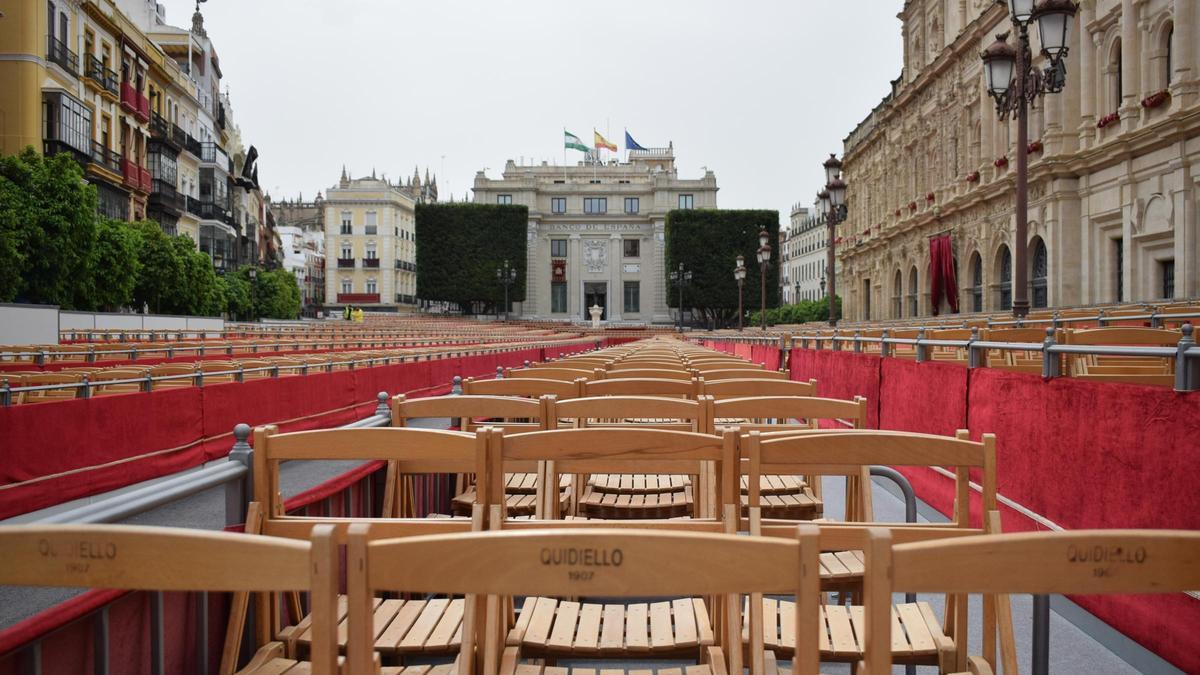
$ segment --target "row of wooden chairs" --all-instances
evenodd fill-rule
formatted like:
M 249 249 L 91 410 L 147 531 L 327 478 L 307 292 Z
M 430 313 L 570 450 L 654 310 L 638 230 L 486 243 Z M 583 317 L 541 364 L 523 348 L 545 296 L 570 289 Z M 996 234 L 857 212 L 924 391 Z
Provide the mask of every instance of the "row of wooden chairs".
M 282 592 L 310 590 L 311 614 L 291 631 L 272 630 L 250 669 L 282 673 L 306 655 L 314 672 L 333 672 L 339 650 L 345 650 L 349 672 L 379 672 L 380 639 L 420 652 L 446 635 L 447 652 L 460 657 L 438 672 L 517 672 L 521 659 L 540 658 L 534 646 L 545 635 L 547 654 L 583 657 L 589 653 L 637 658 L 643 627 L 647 653 L 665 626 L 673 637 L 693 635 L 691 651 L 705 672 L 739 672 L 744 658 L 754 674 L 777 672 L 776 658 L 788 658 L 766 638 L 788 628 L 794 672 L 816 672 L 817 661 L 853 643 L 849 660 L 863 661 L 870 672 L 890 672 L 899 627 L 913 612 L 892 609 L 891 591 L 985 593 L 994 601 L 1004 592 L 1162 592 L 1194 588 L 1200 578 L 1200 534 L 1124 532 L 985 536 L 971 527 L 776 524 L 751 516 L 751 536 L 730 536 L 729 508 L 724 521 L 656 521 L 613 529 L 613 523 L 505 521 L 496 503 L 486 527 L 517 532 L 486 532 L 481 507 L 470 521 L 317 519 L 282 516 L 270 492 L 279 461 L 315 458 L 323 452 L 366 459 L 383 451 L 414 471 L 443 470 L 448 463 L 486 465 L 555 451 L 561 461 L 595 463 L 645 454 L 646 463 L 667 462 L 654 449 L 672 447 L 672 460 L 729 461 L 729 435 L 717 441 L 679 432 L 597 429 L 549 431 L 510 437 L 494 429 L 471 434 L 410 429 L 343 430 L 275 435 L 261 429 L 265 462 L 256 467 L 256 492 L 274 504 L 252 514 L 248 527 L 297 541 L 231 535 L 114 528 L 4 528 L 0 535 L 0 583 Z M 869 462 L 887 445 L 900 460 L 969 465 L 989 453 L 966 440 L 871 432 L 843 432 L 769 438 L 746 436 L 751 463 L 843 462 L 847 453 Z M 821 604 L 822 552 L 854 546 L 863 554 L 862 606 L 835 612 Z M 547 604 L 540 597 L 683 597 L 651 606 L 585 606 L 570 600 Z M 762 595 L 792 594 L 791 619 L 767 627 Z M 536 598 L 519 641 L 505 603 L 510 597 Z M 375 590 L 460 594 L 457 599 L 374 600 Z M 347 542 L 347 595 L 336 596 L 339 546 Z M 748 655 L 742 656 L 742 596 L 750 595 Z M 1071 557 L 1071 551 L 1115 550 L 1118 545 L 1136 556 Z M 948 670 L 968 666 L 961 644 L 946 652 Z M 953 614 L 954 635 L 965 636 L 965 610 Z M 609 619 L 620 610 L 625 633 L 616 639 Z M 260 605 L 267 622 L 279 605 L 267 602 Z M 103 555 L 82 557 L 79 541 Z M 990 667 L 984 659 L 968 664 L 981 671 Z M 142 573 L 121 572 L 123 564 Z M 698 611 L 696 601 L 713 602 Z

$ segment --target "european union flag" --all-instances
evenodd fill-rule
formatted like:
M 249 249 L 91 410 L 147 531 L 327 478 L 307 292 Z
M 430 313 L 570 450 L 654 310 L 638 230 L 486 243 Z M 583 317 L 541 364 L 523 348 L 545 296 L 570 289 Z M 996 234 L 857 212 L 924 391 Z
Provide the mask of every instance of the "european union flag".
M 625 133 L 625 142 L 626 150 L 646 150 L 636 142 L 626 130 Z

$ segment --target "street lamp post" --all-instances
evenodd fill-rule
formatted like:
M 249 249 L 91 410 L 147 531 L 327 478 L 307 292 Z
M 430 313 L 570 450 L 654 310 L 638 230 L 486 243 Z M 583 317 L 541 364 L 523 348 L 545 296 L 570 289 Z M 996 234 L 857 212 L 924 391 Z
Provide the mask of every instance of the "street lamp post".
M 765 332 L 767 323 L 766 308 L 766 274 L 770 262 L 771 248 L 769 244 L 770 236 L 766 229 L 759 232 L 759 239 L 760 247 L 757 252 L 757 258 L 760 265 L 760 319 L 761 329 Z
M 841 178 L 842 163 L 832 152 L 829 158 L 823 164 L 827 180 L 826 188 L 817 194 L 826 215 L 828 230 L 828 242 L 827 259 L 829 326 L 836 326 L 839 318 L 840 310 L 836 301 L 836 225 L 843 221 L 847 214 L 845 198 L 847 184 Z
M 1027 255 L 1028 201 L 1028 111 L 1039 96 L 1062 91 L 1066 81 L 1066 69 L 1064 61 L 1068 51 L 1072 20 L 1078 6 L 1071 0 L 1007 0 L 1013 26 L 1017 31 L 1018 45 L 1014 47 L 1007 42 L 1009 33 L 998 34 L 995 42 L 980 54 L 985 68 L 988 92 L 994 98 L 999 118 L 1003 121 L 1015 114 L 1017 124 L 1015 194 L 1016 228 L 1015 232 L 1012 312 L 1015 317 L 1024 317 L 1029 312 Z M 1043 53 L 1050 61 L 1042 72 L 1033 68 L 1028 26 L 1036 19 Z
M 692 281 L 692 271 L 685 271 L 684 263 L 680 262 L 676 271 L 672 271 L 669 275 L 670 280 L 677 283 L 679 294 L 679 299 L 677 327 L 678 331 L 682 333 L 683 324 L 684 292 L 684 286 Z
M 250 267 L 248 273 L 250 281 L 252 301 L 251 306 L 251 313 L 252 319 L 256 317 L 257 313 L 256 302 L 256 285 L 257 269 L 254 267 Z
M 504 321 L 508 322 L 509 304 L 508 300 L 509 294 L 509 288 L 516 280 L 518 272 L 515 267 L 510 267 L 509 261 L 504 259 L 501 267 L 496 269 L 496 274 L 497 280 L 504 286 Z
M 736 258 L 736 266 L 734 272 L 734 276 L 738 286 L 738 330 L 743 331 L 743 316 L 744 312 L 743 305 L 743 293 L 744 281 L 746 277 L 746 270 L 743 256 L 739 254 Z

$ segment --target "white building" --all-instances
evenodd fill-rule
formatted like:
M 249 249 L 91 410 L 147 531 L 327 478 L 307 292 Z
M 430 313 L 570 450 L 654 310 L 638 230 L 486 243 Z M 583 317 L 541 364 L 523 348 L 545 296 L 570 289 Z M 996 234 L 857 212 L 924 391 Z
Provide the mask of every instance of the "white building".
M 672 146 L 629 152 L 628 162 L 581 162 L 575 165 L 519 165 L 509 159 L 500 178 L 490 179 L 480 170 L 474 181 L 474 202 L 525 205 L 529 208 L 526 298 L 515 310 L 525 319 L 580 321 L 588 319 L 588 308 L 593 305 L 604 307 L 604 320 L 669 323 L 673 319 L 666 302 L 665 243 L 666 213 L 677 208 L 716 208 L 717 183 L 712 170 L 697 179 L 682 179 L 678 175 Z

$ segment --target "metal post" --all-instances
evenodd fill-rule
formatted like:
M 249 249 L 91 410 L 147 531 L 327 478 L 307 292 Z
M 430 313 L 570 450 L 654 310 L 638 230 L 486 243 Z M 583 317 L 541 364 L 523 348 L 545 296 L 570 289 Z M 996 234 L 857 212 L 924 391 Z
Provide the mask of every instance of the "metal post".
M 374 415 L 384 415 L 388 416 L 390 421 L 391 410 L 389 403 L 389 394 L 385 391 L 381 391 L 377 393 L 377 399 L 378 403 Z
M 1032 625 L 1032 658 L 1031 671 L 1033 675 L 1049 675 L 1049 640 L 1050 600 L 1048 595 L 1033 595 Z
M 828 230 L 827 265 L 828 289 L 827 299 L 828 305 L 828 322 L 831 327 L 836 327 L 838 318 L 835 309 L 836 288 L 835 249 L 835 227 L 839 208 L 832 208 L 827 216 Z
M 162 591 L 155 591 L 150 594 L 150 645 L 151 671 L 152 675 L 164 675 L 165 671 L 163 597 Z
M 451 395 L 462 395 L 463 391 L 461 386 L 462 380 L 461 376 L 454 376 L 452 380 L 452 386 Z
M 208 595 L 207 591 L 199 591 L 195 593 L 196 605 L 196 630 L 197 645 L 196 650 L 197 670 L 200 675 L 208 675 L 209 669 L 209 633 L 208 626 L 209 620 Z
M 1015 245 L 1012 306 L 1013 316 L 1018 318 L 1026 316 L 1029 312 L 1027 254 L 1028 206 L 1028 103 L 1026 92 L 1030 84 L 1030 65 L 1027 59 L 1030 46 L 1027 24 L 1020 23 L 1015 67 L 1016 71 L 1017 123 L 1016 158 L 1016 212 Z
M 921 343 L 925 338 L 925 328 L 919 328 L 917 334 L 915 349 L 915 360 L 919 363 L 928 360 L 927 350 L 929 348 Z
M 743 330 L 743 316 L 744 312 L 743 305 L 744 279 L 737 279 L 738 287 L 738 330 L 739 332 Z
M 882 331 L 881 336 L 880 351 L 881 357 L 888 357 L 891 353 L 891 347 L 888 341 L 890 338 L 889 331 L 885 329 Z
M 1054 328 L 1046 328 L 1046 337 L 1043 342 L 1042 363 L 1042 376 L 1046 378 L 1057 377 L 1061 375 L 1061 364 L 1059 356 L 1051 351 L 1051 347 L 1056 344 L 1054 337 L 1055 333 Z
M 1200 388 L 1200 358 L 1187 358 L 1186 351 L 1196 346 L 1193 326 L 1189 323 L 1184 323 L 1181 328 L 1182 336 L 1177 346 L 1177 352 L 1175 366 L 1175 390 L 1180 391 L 1193 391 Z
M 230 481 L 225 485 L 226 497 L 226 525 L 233 525 L 244 522 L 249 503 L 253 498 L 253 448 L 249 445 L 248 440 L 252 429 L 248 424 L 240 423 L 235 426 L 233 432 L 235 441 L 228 456 L 229 461 L 241 463 L 246 468 L 246 472 L 241 480 Z
M 765 332 L 767 323 L 766 306 L 766 299 L 765 295 L 766 289 L 766 280 L 767 268 L 769 264 L 769 259 L 764 258 L 760 263 L 760 299 L 761 309 L 760 318 L 761 330 Z
M 854 336 L 853 351 L 857 353 L 861 353 L 862 349 L 861 337 L 862 337 L 860 330 L 856 330 Z
M 979 341 L 979 332 L 978 327 L 971 328 L 971 337 L 969 338 L 967 347 L 968 353 L 968 368 L 973 369 L 987 366 L 986 351 L 975 346 L 974 343 Z
M 93 669 L 94 675 L 109 675 L 110 670 L 109 663 L 110 640 L 109 621 L 109 606 L 105 605 L 96 613 L 93 624 Z

